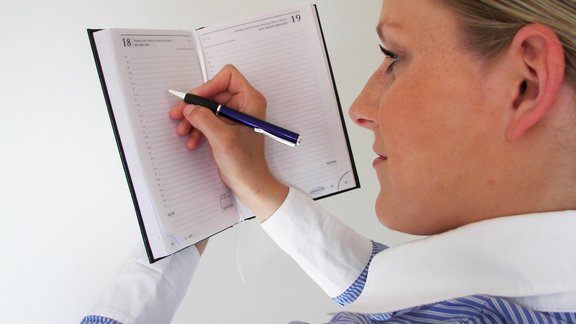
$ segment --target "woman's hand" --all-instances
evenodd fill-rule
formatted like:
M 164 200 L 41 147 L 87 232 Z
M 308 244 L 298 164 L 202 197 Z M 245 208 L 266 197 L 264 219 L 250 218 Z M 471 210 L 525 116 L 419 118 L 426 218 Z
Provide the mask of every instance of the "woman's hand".
M 255 133 L 253 129 L 218 118 L 209 109 L 180 102 L 177 106 L 170 110 L 170 118 L 179 121 L 176 132 L 181 136 L 189 136 L 187 143 L 187 148 L 192 150 L 198 147 L 203 137 L 207 139 L 223 180 L 244 204 L 252 210 L 261 221 L 271 215 L 281 204 L 287 195 L 288 189 L 274 178 L 270 172 L 264 156 L 264 139 L 262 135 Z M 201 86 L 193 90 L 193 94 L 211 99 L 219 103 L 238 110 L 258 118 L 265 119 L 266 100 L 262 94 L 250 85 L 241 73 L 233 66 L 227 65 L 212 79 Z
M 207 245 L 209 239 L 207 238 L 195 244 L 195 246 L 197 249 L 200 255 L 202 255 Z

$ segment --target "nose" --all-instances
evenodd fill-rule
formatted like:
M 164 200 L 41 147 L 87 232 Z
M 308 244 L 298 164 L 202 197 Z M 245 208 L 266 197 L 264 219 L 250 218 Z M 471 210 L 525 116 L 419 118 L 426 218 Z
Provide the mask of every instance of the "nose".
M 349 116 L 359 126 L 372 130 L 378 125 L 376 117 L 381 97 L 380 88 L 377 82 L 376 72 L 368 81 L 349 109 Z

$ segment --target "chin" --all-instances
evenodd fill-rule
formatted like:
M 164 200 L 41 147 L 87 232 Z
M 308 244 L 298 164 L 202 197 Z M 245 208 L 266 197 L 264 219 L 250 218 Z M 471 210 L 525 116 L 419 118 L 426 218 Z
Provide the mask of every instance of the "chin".
M 446 224 L 435 219 L 434 215 L 427 213 L 420 213 L 414 214 L 382 211 L 381 213 L 377 211 L 377 215 L 380 222 L 382 224 L 389 229 L 399 232 L 412 235 L 422 236 L 426 236 L 444 233 L 459 226 L 451 226 L 450 224 Z
M 380 203 L 379 200 L 376 204 L 376 214 L 379 221 L 382 225 L 391 230 L 409 234 L 412 234 L 412 229 L 411 231 L 410 226 L 406 226 L 407 220 L 407 215 L 404 215 L 393 208 L 390 208 L 391 204 L 384 202 Z
M 420 236 L 427 235 L 437 234 L 444 231 L 438 222 L 434 222 L 430 223 L 433 218 L 429 213 L 415 211 L 413 207 L 411 208 L 387 208 L 383 206 L 392 206 L 393 204 L 382 202 L 382 204 L 378 201 L 376 204 L 376 214 L 380 223 L 384 225 L 388 229 L 407 234 Z

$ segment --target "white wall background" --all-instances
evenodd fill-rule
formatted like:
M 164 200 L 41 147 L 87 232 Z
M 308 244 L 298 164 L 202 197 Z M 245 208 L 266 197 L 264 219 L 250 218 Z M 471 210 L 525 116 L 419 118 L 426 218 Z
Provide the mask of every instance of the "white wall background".
M 188 0 L 90 0 L 21 1 L 1 0 L 0 8 L 0 321 L 6 323 L 76 323 L 85 315 L 96 298 L 111 281 L 119 265 L 136 244 L 141 244 L 137 222 L 117 151 L 89 45 L 86 28 L 111 27 L 150 28 L 193 28 L 298 3 L 306 0 L 214 0 L 210 1 Z M 236 249 L 240 228 L 232 229 L 212 238 L 195 277 L 173 323 L 288 323 L 291 319 L 319 323 L 330 318 L 326 314 L 336 308 L 323 292 L 294 265 L 254 223 L 245 224 L 238 255 Z M 347 110 L 366 80 L 382 59 L 378 51 L 375 29 L 381 1 L 316 0 L 343 108 Z M 375 218 L 372 205 L 379 188 L 370 164 L 375 155 L 371 152 L 372 136 L 369 131 L 360 129 L 347 120 L 349 131 L 362 185 L 361 189 L 321 201 L 322 205 L 336 214 L 345 222 L 371 238 L 389 244 L 401 243 L 411 238 L 385 230 Z M 242 283 L 236 264 L 237 256 L 247 281 Z

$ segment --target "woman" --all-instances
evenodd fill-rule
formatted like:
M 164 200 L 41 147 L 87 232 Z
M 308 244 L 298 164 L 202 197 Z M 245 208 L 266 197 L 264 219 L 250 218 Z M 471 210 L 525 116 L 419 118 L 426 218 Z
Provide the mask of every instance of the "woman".
M 245 127 L 223 122 L 205 109 L 180 104 L 169 113 L 179 123 L 177 133 L 189 136 L 188 148 L 195 149 L 203 136 L 208 140 L 224 180 L 237 195 L 256 214 L 264 229 L 328 294 L 342 304 L 352 302 L 353 311 L 337 314 L 332 321 L 370 322 L 389 321 L 393 322 L 564 323 L 576 323 L 576 237 L 572 233 L 576 225 L 576 65 L 576 2 L 539 0 L 426 0 L 416 1 L 384 0 L 378 28 L 384 59 L 350 109 L 351 119 L 374 133 L 374 167 L 381 187 L 375 206 L 379 220 L 387 227 L 407 233 L 432 235 L 425 239 L 388 249 L 359 235 L 331 217 L 301 193 L 278 182 L 269 172 L 263 156 L 263 139 Z M 265 117 L 265 99 L 231 65 L 226 67 L 213 79 L 193 92 L 260 117 Z

